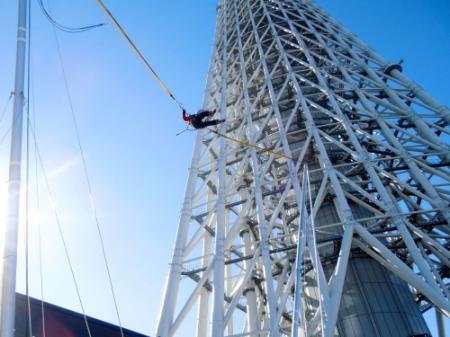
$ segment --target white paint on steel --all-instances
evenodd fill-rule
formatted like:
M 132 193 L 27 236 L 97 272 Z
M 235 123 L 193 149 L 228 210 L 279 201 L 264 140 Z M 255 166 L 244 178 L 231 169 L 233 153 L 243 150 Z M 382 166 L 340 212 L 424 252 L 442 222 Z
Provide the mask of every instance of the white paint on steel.
M 230 137 L 282 152 L 294 159 L 279 158 L 205 132 L 199 133 L 184 203 L 159 324 L 158 337 L 174 336 L 197 303 L 197 336 L 236 336 L 333 336 L 338 333 L 346 337 L 355 335 L 345 331 L 345 320 L 339 314 L 339 309 L 353 299 L 366 308 L 373 306 L 374 292 L 348 296 L 347 268 L 361 290 L 367 283 L 366 276 L 359 271 L 356 256 L 377 261 L 385 273 L 410 285 L 413 292 L 401 289 L 411 302 L 417 323 L 414 331 L 401 321 L 403 334 L 424 333 L 428 331 L 414 304 L 431 304 L 447 315 L 450 311 L 448 277 L 443 271 L 450 266 L 449 238 L 450 230 L 450 180 L 448 135 L 449 111 L 396 68 L 389 70 L 389 64 L 310 1 L 294 0 L 221 0 L 218 7 L 216 35 L 205 98 L 208 107 L 218 106 L 227 123 L 220 130 Z M 306 223 L 306 234 L 301 235 L 305 202 L 298 175 L 304 165 L 308 165 L 312 203 L 312 221 Z M 367 317 L 374 334 L 383 335 L 380 316 L 371 311 Z M 181 300 L 178 290 L 182 285 L 186 300 Z

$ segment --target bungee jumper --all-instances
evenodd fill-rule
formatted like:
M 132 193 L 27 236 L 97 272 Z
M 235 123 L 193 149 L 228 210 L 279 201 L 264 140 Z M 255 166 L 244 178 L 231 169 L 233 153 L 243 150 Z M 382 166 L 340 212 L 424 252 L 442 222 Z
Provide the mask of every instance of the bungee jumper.
M 226 119 L 207 119 L 212 116 L 216 113 L 216 109 L 212 110 L 199 110 L 196 114 L 192 114 L 192 115 L 187 114 L 185 109 L 182 109 L 182 119 L 187 123 L 196 129 L 200 129 L 220 124 L 226 121 L 224 120 Z

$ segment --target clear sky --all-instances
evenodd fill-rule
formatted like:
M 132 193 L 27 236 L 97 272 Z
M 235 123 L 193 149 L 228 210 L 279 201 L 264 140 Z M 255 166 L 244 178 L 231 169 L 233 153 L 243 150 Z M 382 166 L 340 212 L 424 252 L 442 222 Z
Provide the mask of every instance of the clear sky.
M 81 34 L 58 34 L 86 158 L 124 326 L 148 334 L 154 334 L 166 274 L 171 253 L 193 145 L 194 133 L 175 136 L 184 127 L 177 108 L 156 84 L 110 23 L 105 27 Z M 51 27 L 33 1 L 32 63 L 33 95 L 31 113 L 36 116 L 37 138 L 67 242 L 87 314 L 112 322 L 116 322 L 87 191 Z M 317 0 L 319 4 L 388 60 L 404 59 L 404 71 L 445 104 L 450 105 L 450 2 L 443 0 L 386 0 L 368 1 L 346 0 Z M 184 1 L 135 0 L 131 1 L 104 0 L 176 95 L 193 111 L 201 106 L 214 33 L 216 0 Z M 32 190 L 30 267 L 31 271 L 31 296 L 40 297 L 37 245 L 37 218 L 41 221 L 43 237 L 44 300 L 75 310 L 80 310 L 40 171 L 36 180 L 40 194 L 40 211 L 37 217 L 36 196 L 36 181 L 33 172 L 30 185 Z M 13 88 L 17 8 L 17 1 L 0 1 L 0 110 Z M 53 16 L 66 25 L 77 26 L 108 21 L 93 0 L 51 0 Z M 9 141 L 0 143 L 0 182 L 6 182 Z M 8 130 L 11 120 L 10 109 L 0 125 L 0 141 Z M 20 255 L 18 289 L 24 292 L 24 262 Z M 4 193 L 0 193 L 0 211 L 4 212 Z M 33 153 L 30 168 L 34 172 Z M 434 325 L 433 313 L 429 321 Z

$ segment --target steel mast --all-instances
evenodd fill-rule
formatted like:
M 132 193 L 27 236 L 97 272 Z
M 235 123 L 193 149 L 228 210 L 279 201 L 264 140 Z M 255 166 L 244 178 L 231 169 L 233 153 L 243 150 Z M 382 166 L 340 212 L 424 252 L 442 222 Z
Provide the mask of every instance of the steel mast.
M 14 333 L 16 289 L 17 252 L 20 188 L 21 180 L 22 140 L 24 97 L 25 63 L 26 59 L 27 39 L 27 18 L 28 0 L 18 0 L 18 25 L 15 78 L 14 99 L 14 104 L 12 122 L 8 190 L 8 197 L 3 257 L 3 269 L 1 283 L 1 300 L 0 337 L 13 337 Z
M 219 107 L 228 122 L 220 131 L 230 137 L 225 140 L 214 133 L 200 132 L 197 138 L 157 331 L 157 337 L 193 335 L 196 327 L 196 336 L 267 336 L 338 337 L 431 336 L 421 313 L 432 306 L 448 317 L 450 310 L 449 271 L 450 265 L 450 157 L 449 136 L 450 111 L 404 75 L 401 64 L 388 63 L 310 0 L 220 0 L 218 8 L 215 44 L 206 92 L 206 108 Z M 230 138 L 244 141 L 287 155 L 282 157 L 234 142 Z M 300 178 L 307 167 L 308 186 Z

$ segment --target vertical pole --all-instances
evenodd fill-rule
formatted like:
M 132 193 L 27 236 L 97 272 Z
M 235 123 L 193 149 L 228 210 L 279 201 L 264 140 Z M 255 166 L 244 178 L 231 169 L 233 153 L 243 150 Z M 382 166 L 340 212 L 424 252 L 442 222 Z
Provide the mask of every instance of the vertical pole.
M 199 296 L 198 305 L 197 330 L 196 337 L 208 337 L 208 315 L 209 297 L 209 293 L 207 289 L 203 288 Z M 211 237 L 208 232 L 203 240 L 203 258 L 202 265 L 206 267 L 210 264 L 211 240 Z M 209 206 L 208 209 L 212 209 Z
M 7 214 L 6 220 L 3 261 L 3 270 L 1 284 L 1 300 L 0 337 L 12 337 L 14 332 L 16 279 L 17 257 L 18 225 L 21 170 L 22 131 L 24 99 L 24 86 L 27 32 L 27 0 L 19 0 L 17 43 L 16 59 L 14 99 L 14 106 L 12 122 L 11 147 L 9 169 Z
M 226 214 L 225 207 L 225 193 L 226 181 L 225 168 L 226 164 L 225 151 L 225 142 L 223 136 L 218 139 L 219 154 L 218 163 L 218 195 L 216 207 L 216 220 L 214 253 L 215 257 L 213 276 L 213 300 L 212 327 L 211 337 L 224 337 L 224 297 L 225 287 L 224 283 L 225 275 L 225 259 L 224 255 L 225 251 L 225 218 Z M 228 45 L 227 28 L 227 5 L 225 0 L 222 5 L 224 6 L 222 19 L 223 21 L 222 59 L 221 70 L 221 105 L 220 109 L 222 118 L 226 118 L 227 100 L 227 49 Z M 222 134 L 225 132 L 223 123 L 219 128 Z
M 258 321 L 258 313 L 256 292 L 254 282 L 250 280 L 247 288 L 244 293 L 247 298 L 247 332 L 252 333 L 248 336 L 260 336 L 255 332 L 258 331 L 261 325 Z M 250 234 L 250 230 L 246 227 L 241 233 L 242 239 L 244 243 L 244 252 L 245 256 L 250 256 L 254 251 L 251 240 Z M 250 261 L 246 260 L 244 263 L 244 268 L 248 271 L 251 265 Z M 245 221 L 246 226 L 248 221 Z
M 198 302 L 197 323 L 197 330 L 196 337 L 208 337 L 208 329 L 209 327 L 208 322 L 210 292 L 205 288 L 203 286 L 199 296 Z M 212 238 L 209 233 L 205 233 L 203 240 L 202 255 L 202 266 L 207 268 L 211 262 L 211 248 Z M 207 204 L 207 208 L 208 212 L 213 212 L 215 207 L 215 203 L 214 202 L 215 196 L 212 190 L 208 190 Z M 210 160 L 210 164 L 212 165 L 214 161 Z
M 225 294 L 231 294 L 233 291 L 233 280 L 234 282 L 233 273 L 233 264 L 229 264 L 225 266 L 225 288 L 226 286 Z M 225 331 L 226 335 L 230 335 L 228 336 L 234 335 L 234 320 L 232 315 L 228 320 L 225 321 L 226 325 L 225 327 Z M 225 216 L 225 233 L 229 233 L 230 224 L 229 217 Z M 225 238 L 224 237 L 224 242 L 226 242 Z
M 308 215 L 305 207 L 306 199 L 307 177 L 307 171 L 306 165 L 303 174 L 303 181 L 301 199 L 301 203 L 298 205 L 300 209 L 300 216 L 299 214 L 300 221 L 298 229 L 297 238 L 297 245 L 296 258 L 295 271 L 296 275 L 295 277 L 294 306 L 292 324 L 291 337 L 298 337 L 299 327 L 299 321 L 303 316 L 301 311 L 302 307 L 301 301 L 302 299 L 302 292 L 303 288 L 302 283 L 302 273 L 303 251 L 305 247 L 306 237 L 306 224 Z

